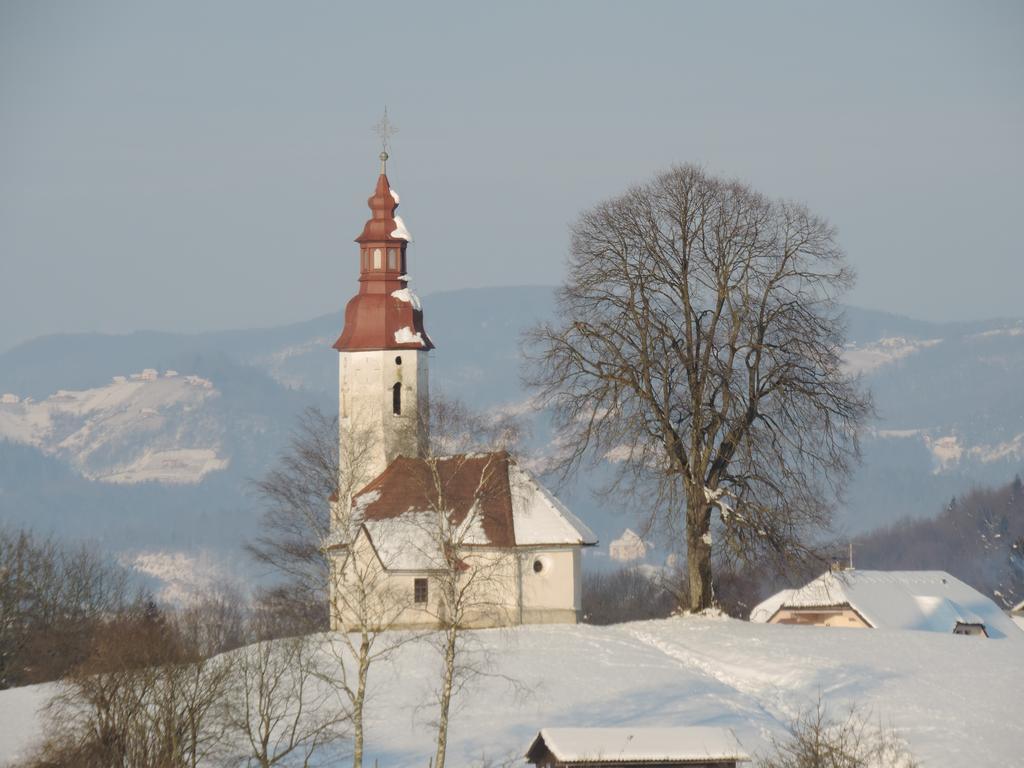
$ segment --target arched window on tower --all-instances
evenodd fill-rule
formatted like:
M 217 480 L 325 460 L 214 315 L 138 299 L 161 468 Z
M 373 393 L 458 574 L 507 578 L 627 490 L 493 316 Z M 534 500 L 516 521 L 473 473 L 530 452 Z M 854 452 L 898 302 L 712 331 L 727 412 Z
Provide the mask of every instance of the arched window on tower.
M 401 382 L 397 382 L 393 385 L 392 389 L 393 411 L 394 415 L 401 415 Z

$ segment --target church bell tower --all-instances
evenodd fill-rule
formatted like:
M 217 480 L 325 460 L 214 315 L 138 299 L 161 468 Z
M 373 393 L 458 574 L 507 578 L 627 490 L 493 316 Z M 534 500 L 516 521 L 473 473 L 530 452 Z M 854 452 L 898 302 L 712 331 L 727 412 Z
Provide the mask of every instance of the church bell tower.
M 352 491 L 376 477 L 398 456 L 421 456 L 425 453 L 428 435 L 428 352 L 435 347 L 424 329 L 421 302 L 408 286 L 407 251 L 411 238 L 400 216 L 394 215 L 400 201 L 386 177 L 387 151 L 381 153 L 381 171 L 373 194 L 367 201 L 372 214 L 359 237 L 359 291 L 346 305 L 343 331 L 333 346 L 339 353 L 339 429 L 342 487 Z

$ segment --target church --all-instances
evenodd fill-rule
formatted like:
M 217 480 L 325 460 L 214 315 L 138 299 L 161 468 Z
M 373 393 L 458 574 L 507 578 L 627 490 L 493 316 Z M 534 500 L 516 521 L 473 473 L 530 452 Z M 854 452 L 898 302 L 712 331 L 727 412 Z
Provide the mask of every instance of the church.
M 400 202 L 386 175 L 388 154 L 382 151 L 380 175 L 368 203 L 371 215 L 358 238 L 359 289 L 346 305 L 343 330 L 334 345 L 339 355 L 339 490 L 331 500 L 332 532 L 325 546 L 331 565 L 330 594 L 332 629 L 349 629 L 368 623 L 390 628 L 436 627 L 458 610 L 463 626 L 482 627 L 532 623 L 577 623 L 581 614 L 581 549 L 597 544 L 596 536 L 513 456 L 505 451 L 438 456 L 433 453 L 430 440 L 429 353 L 436 347 L 426 330 L 421 302 L 408 285 L 409 232 L 396 210 Z

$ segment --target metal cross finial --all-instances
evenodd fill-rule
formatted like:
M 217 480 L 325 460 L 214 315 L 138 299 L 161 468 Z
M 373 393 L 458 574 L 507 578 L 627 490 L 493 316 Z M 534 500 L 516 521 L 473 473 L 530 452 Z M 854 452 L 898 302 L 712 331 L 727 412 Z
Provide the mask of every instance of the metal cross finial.
M 387 107 L 386 106 L 382 118 L 375 125 L 373 129 L 380 139 L 382 150 L 380 155 L 381 163 L 381 174 L 385 173 L 386 169 L 386 162 L 389 156 L 387 151 L 390 145 L 390 140 L 393 135 L 398 132 L 398 127 L 389 119 Z

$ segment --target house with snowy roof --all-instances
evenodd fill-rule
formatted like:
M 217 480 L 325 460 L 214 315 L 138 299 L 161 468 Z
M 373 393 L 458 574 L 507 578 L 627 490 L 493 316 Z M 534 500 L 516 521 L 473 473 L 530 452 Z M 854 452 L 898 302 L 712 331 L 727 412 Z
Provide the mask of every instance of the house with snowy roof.
M 475 588 L 474 610 L 464 623 L 478 627 L 526 623 L 577 622 L 581 612 L 581 551 L 597 543 L 595 535 L 519 462 L 505 451 L 428 458 L 429 430 L 428 354 L 435 346 L 425 328 L 422 304 L 409 286 L 408 261 L 409 230 L 395 213 L 399 200 L 386 175 L 387 152 L 383 152 L 377 185 L 368 202 L 372 214 L 359 237 L 359 292 L 346 304 L 344 327 L 333 347 L 339 352 L 339 488 L 357 488 L 346 500 L 332 499 L 332 532 L 323 546 L 331 561 L 331 623 L 336 629 L 364 623 L 368 574 L 372 574 L 374 598 L 388 603 L 386 627 L 434 627 L 448 609 L 439 579 L 456 567 Z M 358 461 L 350 443 L 359 440 Z
M 621 768 L 666 768 L 670 766 L 687 766 L 691 768 L 736 768 L 737 764 L 751 760 L 733 732 L 726 728 L 701 726 L 697 727 L 639 727 L 543 728 L 532 741 L 525 755 L 530 764 L 544 768 L 598 768 L 606 765 Z
M 751 610 L 750 621 L 766 623 L 861 628 L 908 629 L 998 638 L 1017 635 L 1018 630 L 994 602 L 960 580 L 943 571 L 878 571 L 848 569 L 827 572 L 800 588 L 780 591 Z
M 637 533 L 627 528 L 620 537 L 610 542 L 609 547 L 609 557 L 613 560 L 620 562 L 630 562 L 644 559 L 647 554 L 647 545 Z

